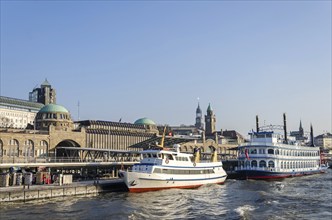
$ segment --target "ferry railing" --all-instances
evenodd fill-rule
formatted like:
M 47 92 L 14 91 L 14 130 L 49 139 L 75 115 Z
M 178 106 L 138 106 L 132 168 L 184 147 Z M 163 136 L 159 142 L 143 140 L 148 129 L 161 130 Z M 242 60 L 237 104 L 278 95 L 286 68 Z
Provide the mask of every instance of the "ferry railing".
M 266 167 L 253 167 L 245 166 L 241 166 L 239 167 L 235 167 L 234 171 L 235 169 L 235 171 L 240 170 L 250 170 L 265 171 L 278 171 L 276 172 L 280 171 L 280 168 Z
M 78 163 L 83 162 L 81 163 L 88 162 L 137 162 L 140 161 L 136 158 L 108 158 L 96 159 L 88 158 L 84 159 L 78 158 L 58 157 L 46 157 L 42 158 L 26 157 L 0 157 L 0 164 L 11 164 L 15 165 L 15 164 L 36 163 Z

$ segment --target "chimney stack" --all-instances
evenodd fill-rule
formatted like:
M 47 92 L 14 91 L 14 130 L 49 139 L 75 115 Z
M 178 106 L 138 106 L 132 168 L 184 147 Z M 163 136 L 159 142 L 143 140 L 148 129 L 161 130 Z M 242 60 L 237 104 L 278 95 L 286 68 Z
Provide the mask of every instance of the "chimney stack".
M 256 131 L 258 134 L 259 130 L 259 122 L 258 115 L 256 115 Z
M 284 143 L 287 144 L 288 144 L 287 136 L 287 132 L 286 119 L 286 115 L 284 112 L 283 116 L 284 122 Z

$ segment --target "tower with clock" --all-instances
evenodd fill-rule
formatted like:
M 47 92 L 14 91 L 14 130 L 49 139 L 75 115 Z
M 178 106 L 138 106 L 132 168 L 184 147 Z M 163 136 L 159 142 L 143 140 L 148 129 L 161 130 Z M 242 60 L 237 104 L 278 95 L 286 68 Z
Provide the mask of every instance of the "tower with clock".
M 198 101 L 198 106 L 196 110 L 196 118 L 195 127 L 198 129 L 202 130 L 204 129 L 204 125 L 202 121 L 203 121 L 202 115 L 202 111 L 200 107 L 199 103 Z
M 216 129 L 215 127 L 216 125 L 216 118 L 210 105 L 210 102 L 209 105 L 207 109 L 207 114 L 205 116 L 205 135 L 207 136 L 211 136 L 215 133 Z

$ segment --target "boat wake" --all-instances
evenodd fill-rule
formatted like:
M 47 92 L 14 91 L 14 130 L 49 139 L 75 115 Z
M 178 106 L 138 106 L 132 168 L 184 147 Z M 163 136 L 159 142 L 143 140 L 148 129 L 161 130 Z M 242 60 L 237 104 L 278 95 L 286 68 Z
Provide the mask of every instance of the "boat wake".
M 256 208 L 250 205 L 243 205 L 245 206 L 241 206 L 235 209 L 234 211 L 239 214 L 240 218 L 244 220 L 247 219 L 251 219 L 251 212 L 255 210 Z

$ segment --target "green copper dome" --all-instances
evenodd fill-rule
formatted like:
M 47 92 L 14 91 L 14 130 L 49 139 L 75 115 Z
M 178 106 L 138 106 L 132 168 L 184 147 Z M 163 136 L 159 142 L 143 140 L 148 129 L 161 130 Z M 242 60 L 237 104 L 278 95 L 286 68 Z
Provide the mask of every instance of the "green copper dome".
M 150 119 L 146 118 L 141 118 L 137 120 L 133 123 L 136 124 L 151 125 L 155 125 L 155 122 Z
M 56 112 L 69 113 L 67 109 L 64 107 L 60 105 L 53 104 L 49 104 L 47 105 L 46 105 L 39 110 L 39 113 L 52 113 Z

